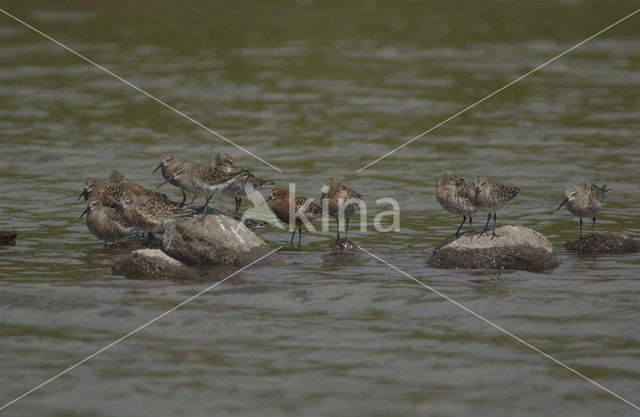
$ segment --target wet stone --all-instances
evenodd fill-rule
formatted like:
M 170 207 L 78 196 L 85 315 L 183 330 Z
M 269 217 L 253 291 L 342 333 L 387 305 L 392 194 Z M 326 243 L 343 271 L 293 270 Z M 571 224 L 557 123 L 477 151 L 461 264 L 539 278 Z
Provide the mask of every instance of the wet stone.
M 12 229 L 0 229 L 0 244 L 11 244 L 15 242 L 15 239 L 17 235 L 16 231 Z
M 352 241 L 346 238 L 340 238 L 342 239 L 337 239 L 332 243 L 331 248 L 333 252 L 342 253 L 350 252 L 358 249 L 358 246 Z
M 199 273 L 194 269 L 183 264 L 177 260 L 170 257 L 159 249 L 139 249 L 128 255 L 120 257 L 112 267 L 112 273 L 124 276 L 131 279 L 158 280 L 196 280 L 200 279 Z
M 569 251 L 584 255 L 615 254 L 626 254 L 638 252 L 640 248 L 637 241 L 623 233 L 603 232 L 599 232 L 586 237 L 565 243 L 564 248 Z
M 262 256 L 268 252 L 268 248 L 264 241 L 243 224 L 231 217 L 223 214 L 213 214 L 209 214 L 202 220 L 200 215 L 188 220 L 170 224 L 166 227 L 162 242 L 162 250 L 170 256 L 188 265 L 244 265 Z
M 445 239 L 435 250 L 429 262 L 433 267 L 444 268 L 518 270 L 540 272 L 555 267 L 558 263 L 552 246 L 549 240 L 541 234 L 532 229 L 519 226 L 504 226 L 496 229 L 496 236 L 492 236 L 492 231 L 483 234 L 473 233 L 467 233 Z

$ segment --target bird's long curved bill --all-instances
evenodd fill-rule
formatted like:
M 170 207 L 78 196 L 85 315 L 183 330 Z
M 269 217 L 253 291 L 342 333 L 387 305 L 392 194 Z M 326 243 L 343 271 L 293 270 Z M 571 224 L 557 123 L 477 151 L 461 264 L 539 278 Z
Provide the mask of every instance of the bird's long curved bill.
M 557 213 L 561 208 L 562 206 L 568 202 L 568 197 L 566 197 L 558 207 L 555 212 Z
M 154 173 L 159 169 L 163 167 L 163 163 L 162 162 L 153 170 L 153 174 Z
M 86 195 L 88 194 L 86 189 L 83 189 L 83 190 L 78 197 L 77 200 L 80 200 L 80 198 L 88 196 Z
M 87 207 L 82 213 L 79 217 L 79 219 L 83 217 L 85 215 L 90 211 L 90 206 L 87 206 Z
M 166 180 L 164 181 L 157 186 L 156 189 L 158 189 L 163 185 L 169 182 L 169 180 Z

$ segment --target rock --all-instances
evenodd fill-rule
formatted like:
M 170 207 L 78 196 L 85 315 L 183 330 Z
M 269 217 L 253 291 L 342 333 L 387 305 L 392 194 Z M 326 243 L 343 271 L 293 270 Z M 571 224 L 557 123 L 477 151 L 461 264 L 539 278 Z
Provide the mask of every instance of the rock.
M 170 256 L 188 265 L 244 265 L 262 256 L 268 252 L 268 248 L 263 240 L 241 223 L 231 217 L 221 214 L 208 214 L 202 222 L 201 215 L 185 221 L 173 223 L 166 227 L 162 242 L 162 250 Z
M 15 243 L 15 239 L 17 235 L 17 232 L 11 229 L 0 229 L 0 244 L 10 244 Z
M 262 220 L 241 216 L 236 216 L 234 210 L 219 206 L 209 206 L 207 209 L 207 215 L 214 214 L 223 214 L 229 216 L 238 221 L 242 221 L 245 226 L 251 230 L 255 230 L 264 227 L 270 223 Z M 202 206 L 188 206 L 192 211 L 197 214 L 202 214 Z
M 332 251 L 339 253 L 344 253 L 359 249 L 355 243 L 350 240 L 346 238 L 341 239 L 336 239 L 331 246 Z
M 497 236 L 493 237 L 491 231 L 484 234 L 468 233 L 447 239 L 436 248 L 429 263 L 435 267 L 444 268 L 489 269 L 512 269 L 539 272 L 555 267 L 558 263 L 552 246 L 549 240 L 541 234 L 532 229 L 519 226 L 503 226 L 495 230 Z
M 113 274 L 123 275 L 129 278 L 136 279 L 159 280 L 196 280 L 200 279 L 200 275 L 195 269 L 191 268 L 172 258 L 159 249 L 139 249 L 118 259 L 111 269 Z
M 604 232 L 606 233 L 595 233 L 587 237 L 568 242 L 564 244 L 564 248 L 575 253 L 587 255 L 610 254 L 626 254 L 638 252 L 640 249 L 638 242 L 623 233 Z

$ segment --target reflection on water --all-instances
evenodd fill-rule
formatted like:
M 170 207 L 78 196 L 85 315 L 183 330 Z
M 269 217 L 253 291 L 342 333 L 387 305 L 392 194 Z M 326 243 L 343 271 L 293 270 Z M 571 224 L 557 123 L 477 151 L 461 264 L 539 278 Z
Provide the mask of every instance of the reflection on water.
M 15 246 L 0 246 L 1 396 L 4 403 L 202 290 L 206 284 L 134 281 L 110 274 L 113 259 L 147 244 L 143 238 L 106 248 L 86 230 L 77 196 L 85 176 L 106 177 L 115 167 L 131 180 L 152 188 L 160 182 L 151 172 L 164 152 L 207 162 L 216 152 L 230 152 L 236 163 L 283 185 L 295 181 L 299 193 L 317 198 L 327 178 L 336 176 L 365 196 L 371 218 L 388 207 L 375 205 L 378 198 L 391 197 L 401 203 L 400 233 L 351 232 L 354 242 L 634 402 L 640 370 L 638 323 L 638 255 L 585 258 L 566 253 L 561 245 L 577 236 L 577 219 L 553 213 L 567 185 L 587 181 L 615 187 L 598 216 L 598 230 L 621 231 L 640 238 L 637 192 L 640 156 L 638 115 L 640 44 L 635 17 L 588 43 L 357 175 L 356 170 L 622 17 L 633 9 L 627 2 L 455 3 L 436 1 L 389 4 L 384 2 L 211 3 L 195 1 L 185 5 L 162 1 L 136 8 L 123 3 L 49 5 L 10 1 L 1 6 L 282 169 L 277 172 L 11 20 L 0 15 L 0 227 L 12 227 L 20 232 Z M 359 250 L 341 255 L 329 251 L 336 234 L 332 223 L 329 232 L 305 233 L 301 250 L 288 248 L 290 233 L 270 226 L 256 232 L 272 247 L 284 246 L 272 260 L 254 266 L 5 410 L 7 415 L 174 415 L 198 409 L 198 414 L 289 415 L 341 414 L 350 415 L 514 415 L 541 415 L 557 409 L 568 415 L 631 415 L 632 408 L 521 345 Z M 559 267 L 545 274 L 437 270 L 426 265 L 434 247 L 455 231 L 460 219 L 442 210 L 433 196 L 437 174 L 447 168 L 467 178 L 481 173 L 523 190 L 500 214 L 500 223 L 530 226 L 547 236 L 558 250 Z M 232 208 L 233 200 L 219 194 L 215 202 Z M 234 271 L 211 268 L 210 274 L 226 276 Z M 179 191 L 164 191 L 179 200 Z

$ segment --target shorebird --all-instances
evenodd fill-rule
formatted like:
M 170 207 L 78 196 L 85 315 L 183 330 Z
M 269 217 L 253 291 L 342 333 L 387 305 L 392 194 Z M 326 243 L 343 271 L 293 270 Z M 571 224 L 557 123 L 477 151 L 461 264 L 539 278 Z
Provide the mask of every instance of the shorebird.
M 167 196 L 152 190 L 147 189 L 137 184 L 126 180 L 122 174 L 118 170 L 113 170 L 110 176 L 107 180 L 98 180 L 92 177 L 87 178 L 83 185 L 83 190 L 78 199 L 82 197 L 88 200 L 90 196 L 97 196 L 101 201 L 104 206 L 115 208 L 119 207 L 123 196 L 134 189 L 139 194 L 144 194 L 154 199 L 161 199 L 169 201 Z
M 556 214 L 565 203 L 571 213 L 580 218 L 580 238 L 582 238 L 583 217 L 592 217 L 592 235 L 594 228 L 597 214 L 606 196 L 612 189 L 608 188 L 604 184 L 601 188 L 596 184 L 581 183 L 567 187 L 564 192 L 565 198 L 556 210 Z
M 84 196 L 85 201 L 88 201 L 89 195 L 93 192 L 101 189 L 110 183 L 117 183 L 125 181 L 123 176 L 117 169 L 113 169 L 108 179 L 104 180 L 99 180 L 95 178 L 91 177 L 86 178 L 83 184 L 83 189 L 81 193 L 78 198 L 78 200 Z
M 359 202 L 362 201 L 362 195 L 354 190 L 346 186 L 339 180 L 335 178 L 330 178 L 322 188 L 321 203 L 324 208 L 324 200 L 327 200 L 328 214 L 336 219 L 337 227 L 337 239 L 340 239 L 339 223 L 341 218 L 346 220 L 345 236 L 348 237 L 349 218 L 359 210 Z
M 115 242 L 128 236 L 136 230 L 124 218 L 119 210 L 111 207 L 104 206 L 97 195 L 91 195 L 87 201 L 87 206 L 80 216 L 80 218 L 86 215 L 86 224 L 91 233 L 100 239 L 104 241 L 104 246 L 107 247 L 107 243 Z
M 274 187 L 270 196 L 266 201 L 272 200 L 272 210 L 279 220 L 289 225 L 293 224 L 293 233 L 291 237 L 291 246 L 293 247 L 293 241 L 296 231 L 295 226 L 298 226 L 299 236 L 299 241 L 298 248 L 301 244 L 302 228 L 303 220 L 300 218 L 303 216 L 310 221 L 322 215 L 322 209 L 318 204 L 314 203 L 309 199 L 299 194 L 291 195 L 288 188 L 281 186 Z
M 258 178 L 247 169 L 239 167 L 234 165 L 231 156 L 225 153 L 218 153 L 212 160 L 213 167 L 230 175 L 234 175 L 236 179 L 227 187 L 222 190 L 224 194 L 230 195 L 235 198 L 235 214 L 237 217 L 243 196 L 244 198 L 255 189 L 267 187 L 275 185 L 273 181 Z
M 206 195 L 206 199 L 202 208 L 203 212 L 202 220 L 206 215 L 209 202 L 215 192 L 222 191 L 231 186 L 235 186 L 235 182 L 241 179 L 240 173 L 228 173 L 212 166 L 208 166 L 197 163 L 179 166 L 174 171 L 172 178 L 182 189 L 193 193 L 197 195 Z
M 489 180 L 484 176 L 476 176 L 473 181 L 473 189 L 468 194 L 472 199 L 474 208 L 479 211 L 488 212 L 488 218 L 482 233 L 486 233 L 491 216 L 493 213 L 494 229 L 493 234 L 495 237 L 496 217 L 496 212 L 500 210 L 506 203 L 518 195 L 521 189 L 517 188 L 510 188 L 496 181 Z
M 189 208 L 180 207 L 178 203 L 172 202 L 167 199 L 159 199 L 153 198 L 143 192 L 139 192 L 139 190 L 133 190 L 124 195 L 121 201 L 121 209 L 122 215 L 127 223 L 138 229 L 149 233 L 149 240 L 151 240 L 151 233 L 163 233 L 167 224 L 177 218 L 192 216 L 193 212 Z
M 457 177 L 452 171 L 442 171 L 439 176 L 436 187 L 436 197 L 441 206 L 446 210 L 454 214 L 463 216 L 463 220 L 456 231 L 455 236 L 458 236 L 460 231 L 466 221 L 467 215 L 469 218 L 469 224 L 471 229 L 472 223 L 472 215 L 476 210 L 473 204 L 473 200 L 476 196 L 472 184 L 462 178 Z
M 176 157 L 174 154 L 169 153 L 162 155 L 160 164 L 154 169 L 153 174 L 160 168 L 162 176 L 165 180 L 155 188 L 159 188 L 166 183 L 169 183 L 182 189 L 183 199 L 180 205 L 184 206 L 186 199 L 186 194 L 184 189 L 182 186 L 180 181 L 174 178 L 174 174 L 176 169 L 198 163 L 193 161 Z M 196 195 L 192 201 L 191 204 L 195 201 Z

